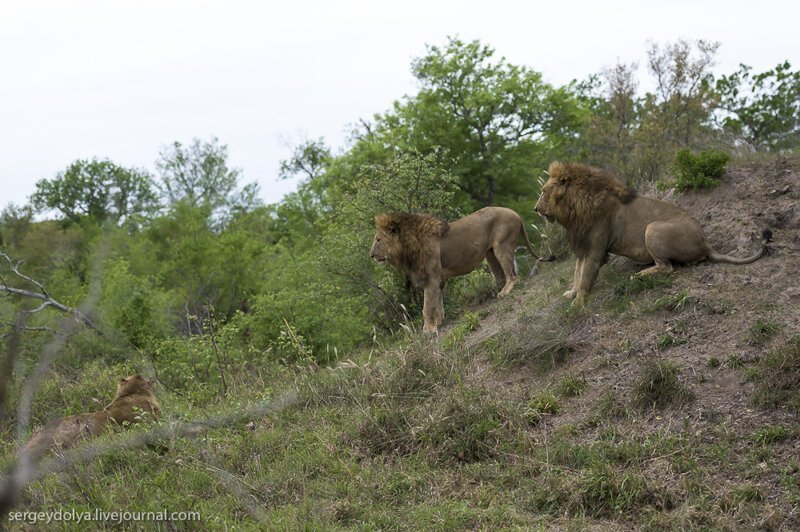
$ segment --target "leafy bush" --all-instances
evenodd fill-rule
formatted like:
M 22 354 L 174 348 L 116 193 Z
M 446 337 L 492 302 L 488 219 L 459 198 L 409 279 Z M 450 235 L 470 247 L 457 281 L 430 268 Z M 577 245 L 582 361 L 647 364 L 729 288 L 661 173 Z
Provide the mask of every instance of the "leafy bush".
M 694 155 L 689 149 L 681 149 L 676 152 L 674 169 L 677 175 L 676 188 L 681 191 L 713 188 L 719 185 L 719 178 L 724 174 L 725 168 L 731 157 L 727 153 L 716 150 L 707 150 Z
M 138 348 L 144 347 L 150 339 L 165 338 L 169 333 L 171 328 L 168 319 L 168 302 L 165 294 L 157 292 L 149 279 L 139 277 L 130 272 L 128 264 L 124 259 L 110 261 L 104 273 L 103 292 L 101 303 L 101 308 L 108 324 L 121 334 L 134 346 Z

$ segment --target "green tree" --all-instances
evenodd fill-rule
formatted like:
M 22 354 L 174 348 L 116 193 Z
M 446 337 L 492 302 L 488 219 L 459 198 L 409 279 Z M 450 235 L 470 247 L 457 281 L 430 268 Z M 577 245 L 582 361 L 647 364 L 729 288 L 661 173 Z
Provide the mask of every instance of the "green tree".
M 254 181 L 239 189 L 240 170 L 228 167 L 228 149 L 226 145 L 221 145 L 215 136 L 208 143 L 195 138 L 189 146 L 184 146 L 177 141 L 162 150 L 156 163 L 161 179 L 157 187 L 170 206 L 183 202 L 193 207 L 208 207 L 214 219 L 227 219 L 234 210 L 249 210 L 260 204 L 257 198 L 258 186 Z
M 305 140 L 293 148 L 292 156 L 289 159 L 281 161 L 279 171 L 279 178 L 284 180 L 299 177 L 306 181 L 312 181 L 323 176 L 332 158 L 330 150 L 321 138 L 317 140 Z
M 533 178 L 550 157 L 557 156 L 576 132 L 583 116 L 577 100 L 568 88 L 556 89 L 543 81 L 541 74 L 528 68 L 508 64 L 504 58 L 494 59 L 494 50 L 475 41 L 466 42 L 451 37 L 444 47 L 429 46 L 426 55 L 413 61 L 411 70 L 421 85 L 418 94 L 395 104 L 393 110 L 378 117 L 374 128 L 367 127 L 362 137 L 390 151 L 393 147 L 405 151 L 414 149 L 427 154 L 435 147 L 442 147 L 449 160 L 447 167 L 457 179 L 458 186 L 471 208 L 530 195 Z
M 716 81 L 716 89 L 720 96 L 720 106 L 723 129 L 740 137 L 757 149 L 766 150 L 796 147 L 800 142 L 800 71 L 791 72 L 791 64 L 787 61 L 766 72 L 754 74 L 751 67 L 741 63 L 739 70 L 728 76 L 723 76 Z
M 136 228 L 153 213 L 157 206 L 157 198 L 150 175 L 142 170 L 123 168 L 108 160 L 76 160 L 65 170 L 52 179 L 43 179 L 37 182 L 35 191 L 31 198 L 32 205 L 40 212 L 50 210 L 58 211 L 67 221 L 78 222 L 87 219 L 97 223 L 108 220 L 116 224 Z
M 709 123 L 712 111 L 716 105 L 716 98 L 713 90 L 711 69 L 719 43 L 698 40 L 694 45 L 683 39 L 662 47 L 654 43 L 648 51 L 648 69 L 656 82 L 656 90 L 643 96 L 640 109 L 641 117 L 636 133 L 634 154 L 636 169 L 634 177 L 639 179 L 654 180 L 662 177 L 677 149 L 697 147 L 710 135 Z
M 270 234 L 259 230 L 263 226 L 252 211 L 235 215 L 222 229 L 214 227 L 209 207 L 194 207 L 181 201 L 166 215 L 155 219 L 144 234 L 154 249 L 155 272 L 135 271 L 138 276 L 148 275 L 159 279 L 162 288 L 171 292 L 173 296 L 173 307 L 180 313 L 176 318 L 185 325 L 184 331 L 190 332 L 193 326 L 186 318 L 186 314 L 201 316 L 204 307 L 210 303 L 222 316 L 231 316 L 249 295 L 258 291 L 262 268 L 262 258 L 270 242 Z
M 32 226 L 33 218 L 33 208 L 29 205 L 19 207 L 10 202 L 0 214 L 0 242 L 0 246 L 16 247 L 22 244 L 26 235 Z
M 624 175 L 629 175 L 635 172 L 635 163 L 633 159 L 636 132 L 640 122 L 641 102 L 637 94 L 638 82 L 635 75 L 638 65 L 634 63 L 630 64 L 619 63 L 613 67 L 604 69 L 599 76 L 595 76 L 576 86 L 576 91 L 591 111 L 591 115 L 581 136 L 583 151 L 581 158 L 588 159 L 590 163 L 614 169 Z
M 692 45 L 683 39 L 667 45 L 663 48 L 654 43 L 648 51 L 648 66 L 657 83 L 655 95 L 656 112 L 671 140 L 681 146 L 688 146 L 704 123 L 708 120 L 711 109 L 716 103 L 711 82 L 713 78 L 710 69 L 714 63 L 714 59 L 720 43 L 701 40 L 696 41 L 696 51 L 694 55 Z
M 279 239 L 290 238 L 296 240 L 300 237 L 313 235 L 320 232 L 324 215 L 330 211 L 332 204 L 329 168 L 333 161 L 331 153 L 321 138 L 315 141 L 305 141 L 294 147 L 291 158 L 280 162 L 279 178 L 284 180 L 296 178 L 301 178 L 296 191 L 286 195 L 280 203 L 271 207 L 275 218 L 274 231 Z

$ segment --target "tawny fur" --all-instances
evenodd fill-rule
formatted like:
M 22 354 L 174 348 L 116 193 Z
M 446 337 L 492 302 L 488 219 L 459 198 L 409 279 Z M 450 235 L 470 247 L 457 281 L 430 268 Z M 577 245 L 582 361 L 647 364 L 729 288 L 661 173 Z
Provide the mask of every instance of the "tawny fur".
M 639 196 L 612 174 L 590 166 L 569 163 L 553 162 L 549 169 L 549 175 L 535 208 L 544 217 L 565 227 L 572 248 L 576 256 L 576 266 L 572 288 L 563 295 L 575 299 L 575 304 L 581 306 L 596 277 L 600 267 L 605 263 L 608 253 L 624 256 L 640 263 L 656 263 L 653 267 L 641 271 L 637 275 L 646 275 L 659 272 L 671 273 L 675 264 L 692 264 L 706 259 L 742 264 L 758 260 L 765 252 L 771 233 L 766 229 L 762 236 L 762 248 L 755 254 L 743 259 L 717 253 L 710 247 L 698 222 L 685 211 L 667 202 Z
M 160 406 L 153 392 L 151 382 L 138 375 L 132 375 L 125 379 L 120 379 L 114 399 L 102 410 L 90 413 L 72 415 L 51 421 L 34 431 L 31 439 L 22 450 L 21 454 L 31 460 L 37 460 L 51 450 L 64 450 L 87 438 L 92 438 L 100 434 L 109 423 L 123 426 L 140 421 L 143 412 L 147 412 L 156 420 L 160 412 Z
M 423 289 L 424 297 L 423 311 L 424 323 L 423 331 L 436 332 L 444 320 L 442 293 L 446 279 L 470 273 L 486 258 L 493 276 L 500 290 L 498 296 L 504 296 L 515 286 L 517 275 L 514 253 L 517 241 L 520 237 L 531 254 L 538 259 L 530 243 L 521 218 L 515 211 L 500 207 L 488 207 L 450 223 L 426 214 L 387 213 L 375 216 L 377 231 L 369 255 L 379 262 L 387 261 L 405 274 L 414 288 Z

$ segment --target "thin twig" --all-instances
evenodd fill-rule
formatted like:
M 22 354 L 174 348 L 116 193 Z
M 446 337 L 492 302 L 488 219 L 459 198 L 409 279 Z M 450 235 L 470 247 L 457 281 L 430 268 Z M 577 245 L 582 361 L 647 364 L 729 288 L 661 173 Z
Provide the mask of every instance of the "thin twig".
M 104 336 L 103 332 L 100 329 L 84 312 L 77 308 L 72 308 L 52 298 L 43 285 L 43 284 L 26 275 L 19 271 L 20 262 L 14 262 L 5 252 L 0 252 L 0 257 L 4 259 L 8 262 L 10 271 L 20 278 L 36 286 L 40 292 L 35 292 L 27 289 L 14 287 L 10 286 L 4 277 L 0 276 L 0 291 L 5 292 L 6 294 L 41 300 L 42 304 L 29 312 L 33 313 L 38 312 L 49 306 L 51 306 L 67 314 L 71 314 L 80 322 Z
M 207 322 L 208 328 L 215 354 L 222 385 L 223 396 L 227 396 L 228 392 L 228 389 L 225 376 L 225 372 L 222 359 L 223 355 L 218 345 L 213 324 L 213 317 L 211 313 L 212 306 L 210 304 L 206 306 Z

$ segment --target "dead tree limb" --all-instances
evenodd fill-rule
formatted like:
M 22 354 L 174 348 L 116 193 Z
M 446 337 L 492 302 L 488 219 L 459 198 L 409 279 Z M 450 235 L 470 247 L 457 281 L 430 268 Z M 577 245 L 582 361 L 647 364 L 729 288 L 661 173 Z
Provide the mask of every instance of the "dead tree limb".
M 96 324 L 77 308 L 73 308 L 63 304 L 53 298 L 41 283 L 21 272 L 19 268 L 22 263 L 19 261 L 15 262 L 5 253 L 0 252 L 0 258 L 4 259 L 8 264 L 9 270 L 15 275 L 26 282 L 35 286 L 39 290 L 37 291 L 10 286 L 4 277 L 0 274 L 0 292 L 4 292 L 5 294 L 34 299 L 41 301 L 39 306 L 31 310 L 26 311 L 29 315 L 43 310 L 48 307 L 52 307 L 66 314 L 72 314 L 75 318 L 78 321 L 102 335 L 103 333 Z

